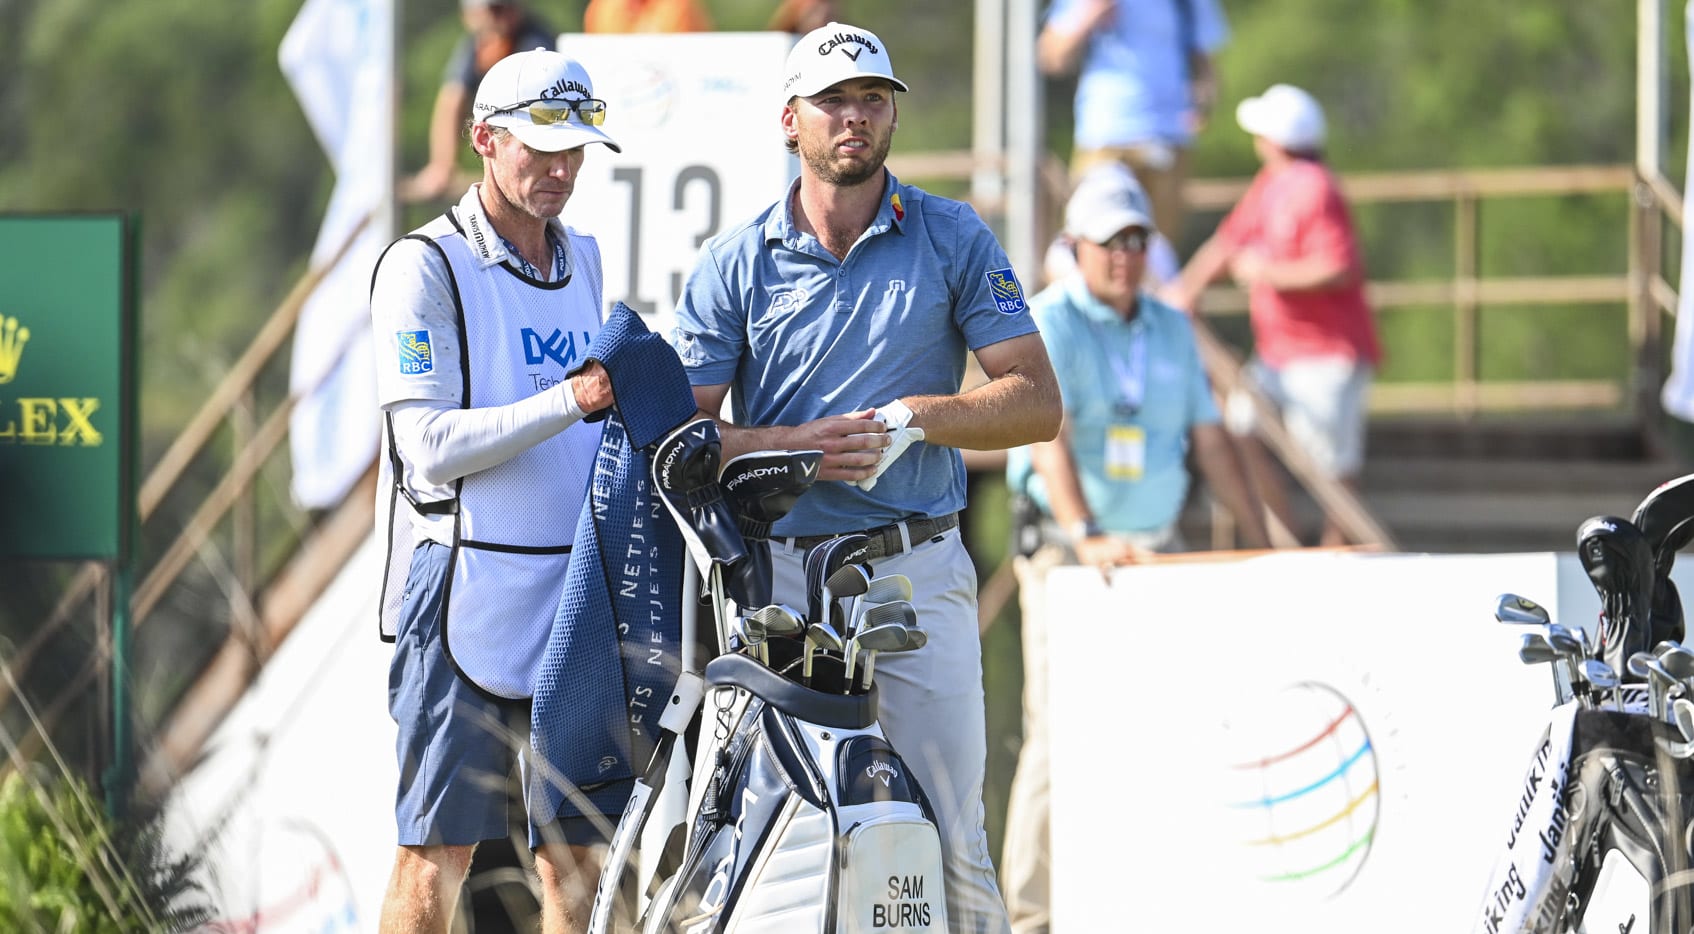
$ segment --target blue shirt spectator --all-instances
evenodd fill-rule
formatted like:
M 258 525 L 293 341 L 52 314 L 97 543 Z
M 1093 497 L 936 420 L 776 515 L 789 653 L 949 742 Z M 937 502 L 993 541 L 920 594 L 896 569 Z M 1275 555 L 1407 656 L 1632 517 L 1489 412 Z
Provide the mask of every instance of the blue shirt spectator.
M 1203 127 L 1217 93 L 1213 59 L 1228 37 L 1228 26 L 1217 0 L 1055 0 L 1048 13 L 1037 45 L 1041 67 L 1050 74 L 1079 73 L 1074 108 L 1073 177 L 1078 177 L 1098 162 L 1119 161 L 1133 169 L 1151 198 L 1157 230 L 1174 240 L 1182 236 L 1181 184 L 1186 175 L 1187 151 L 1196 132 Z

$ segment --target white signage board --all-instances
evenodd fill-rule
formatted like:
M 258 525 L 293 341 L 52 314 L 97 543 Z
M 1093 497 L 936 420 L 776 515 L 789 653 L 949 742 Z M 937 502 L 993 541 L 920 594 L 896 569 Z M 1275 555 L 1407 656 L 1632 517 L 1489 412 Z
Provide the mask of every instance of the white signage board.
M 780 127 L 782 66 L 793 41 L 787 33 L 595 34 L 562 34 L 558 48 L 581 61 L 592 79 L 596 95 L 608 103 L 605 131 L 623 148 L 620 154 L 600 146 L 591 146 L 563 217 L 567 224 L 597 237 L 603 257 L 606 305 L 621 301 L 642 314 L 650 330 L 667 335 L 672 326 L 677 298 L 703 243 L 712 236 L 747 219 L 782 197 L 798 170 L 797 159 L 785 151 Z
M 277 650 L 235 709 L 220 723 L 192 771 L 173 789 L 167 839 L 173 851 L 199 851 L 210 869 L 209 890 L 219 914 L 208 930 L 296 934 L 375 931 L 396 845 L 394 802 L 398 778 L 394 723 L 387 713 L 387 674 L 393 646 L 378 639 L 376 600 L 382 573 L 383 548 L 374 537 L 365 544 Z
M 1463 931 L 1472 929 L 1494 861 L 1505 845 L 1525 773 L 1553 700 L 1548 666 L 1525 667 L 1515 657 L 1521 629 L 1492 619 L 1495 596 L 1512 591 L 1547 605 L 1554 619 L 1576 628 L 1592 625 L 1600 604 L 1573 554 L 1451 556 L 1308 553 L 1269 556 L 1235 563 L 1160 564 L 1119 570 L 1108 587 L 1092 568 L 1060 568 L 1049 585 L 1053 927 L 1063 931 L 1242 930 L 1320 934 L 1366 931 Z

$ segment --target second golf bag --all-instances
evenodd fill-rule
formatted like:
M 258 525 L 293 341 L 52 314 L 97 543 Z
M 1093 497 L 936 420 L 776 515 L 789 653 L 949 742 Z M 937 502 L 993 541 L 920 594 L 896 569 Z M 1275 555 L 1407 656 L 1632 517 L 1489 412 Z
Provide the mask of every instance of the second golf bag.
M 847 677 L 845 659 L 826 652 L 807 653 L 803 630 L 818 619 L 799 620 L 801 638 L 749 638 L 748 620 L 771 593 L 766 535 L 815 479 L 822 452 L 754 452 L 727 464 L 720 486 L 716 425 L 703 418 L 680 429 L 658 446 L 653 461 L 654 483 L 701 570 L 719 638 L 703 671 L 687 657 L 663 724 L 667 732 L 621 820 L 601 879 L 590 931 L 606 932 L 943 932 L 947 930 L 940 838 L 932 809 L 916 781 L 877 723 L 877 691 L 867 675 L 862 686 Z M 682 791 L 666 780 L 672 754 L 681 744 L 695 754 L 681 825 L 643 835 L 661 797 Z M 698 645 L 691 614 L 684 614 L 684 652 Z M 664 840 L 662 856 L 634 852 L 648 839 Z M 810 659 L 806 684 L 795 679 L 804 654 Z M 643 880 L 638 863 L 659 867 Z M 798 617 L 784 606 L 774 616 Z M 698 735 L 681 726 L 692 719 Z
M 1515 594 L 1501 594 L 1495 617 L 1503 622 L 1537 627 L 1523 635 L 1519 655 L 1525 663 L 1553 665 L 1556 704 L 1530 764 L 1474 928 L 1479 934 L 1619 931 L 1637 934 L 1684 934 L 1694 928 L 1694 837 L 1694 651 L 1684 646 L 1683 607 L 1670 576 L 1677 552 L 1694 538 L 1694 474 L 1657 487 L 1629 519 L 1597 515 L 1578 529 L 1577 554 L 1602 603 L 1594 635 L 1585 638 L 1551 621 L 1544 608 Z

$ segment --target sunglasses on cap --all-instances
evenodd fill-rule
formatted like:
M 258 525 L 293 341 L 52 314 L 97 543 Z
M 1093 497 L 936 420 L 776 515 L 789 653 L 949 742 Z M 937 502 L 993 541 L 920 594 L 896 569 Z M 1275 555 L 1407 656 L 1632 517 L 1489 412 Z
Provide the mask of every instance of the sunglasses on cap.
M 495 110 L 489 116 L 521 112 L 526 113 L 534 125 L 551 125 L 569 122 L 574 114 L 578 123 L 593 126 L 601 126 L 605 120 L 607 106 L 605 101 L 592 98 L 571 99 L 563 98 L 535 98 Z
M 1149 231 L 1138 228 L 1129 228 L 1096 245 L 1107 251 L 1141 253 L 1146 250 L 1150 237 Z

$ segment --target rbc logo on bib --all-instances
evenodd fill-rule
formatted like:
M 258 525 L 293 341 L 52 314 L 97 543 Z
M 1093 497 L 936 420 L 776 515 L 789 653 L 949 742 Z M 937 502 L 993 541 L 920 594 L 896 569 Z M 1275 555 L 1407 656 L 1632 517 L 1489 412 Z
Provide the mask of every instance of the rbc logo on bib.
M 1006 314 L 1012 314 L 1025 310 L 1026 306 L 1021 287 L 1011 266 L 1000 269 L 988 271 L 985 276 L 999 311 Z
M 433 369 L 433 354 L 429 330 L 407 330 L 397 332 L 398 356 L 399 372 L 404 375 L 420 375 L 430 373 Z

